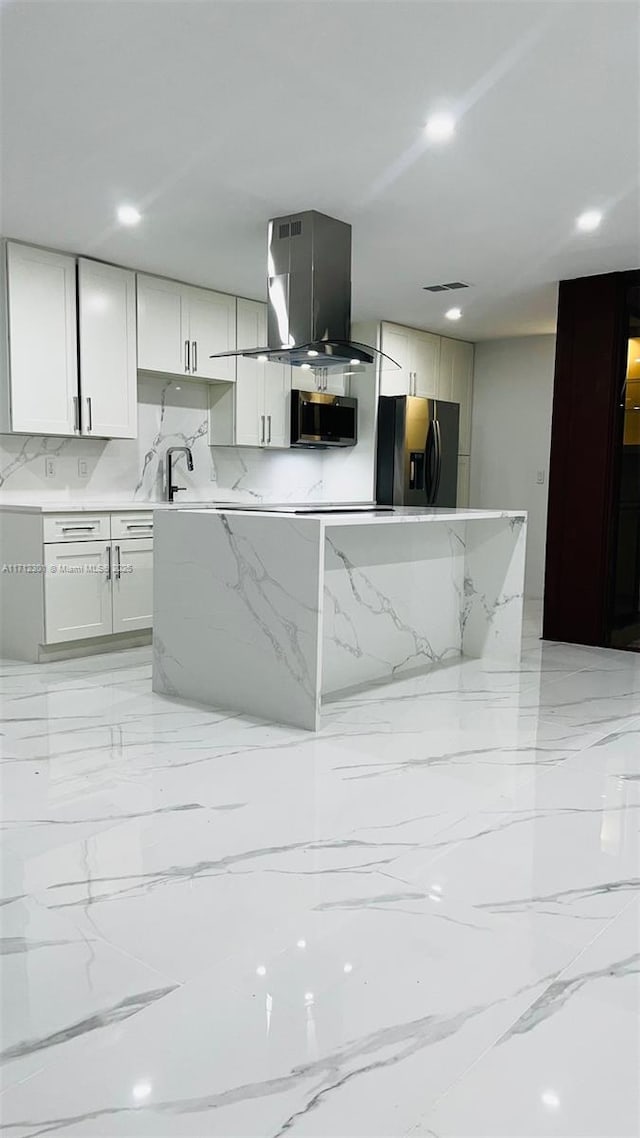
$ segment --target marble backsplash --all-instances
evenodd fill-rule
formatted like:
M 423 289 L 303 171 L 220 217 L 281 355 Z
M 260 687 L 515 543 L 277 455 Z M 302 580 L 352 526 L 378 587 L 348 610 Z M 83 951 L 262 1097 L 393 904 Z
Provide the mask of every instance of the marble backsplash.
M 324 465 L 332 456 L 312 452 L 210 447 L 208 443 L 208 393 L 206 384 L 140 376 L 138 382 L 138 438 L 133 440 L 107 440 L 14 435 L 0 435 L 0 502 L 34 496 L 40 501 L 113 498 L 149 501 L 163 498 L 164 458 L 168 446 L 186 444 L 193 450 L 194 470 L 189 474 L 182 459 L 176 467 L 178 483 L 188 488 L 180 500 L 210 500 L 321 501 L 324 495 Z M 45 476 L 45 457 L 54 457 L 55 475 Z M 87 476 L 79 475 L 79 461 L 86 461 Z

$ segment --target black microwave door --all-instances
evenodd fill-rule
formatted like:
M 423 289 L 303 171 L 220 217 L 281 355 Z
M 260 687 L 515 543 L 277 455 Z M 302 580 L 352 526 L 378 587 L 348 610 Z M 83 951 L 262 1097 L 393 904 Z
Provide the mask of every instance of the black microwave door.
M 327 402 L 301 398 L 299 406 L 299 437 L 304 441 L 321 442 L 327 445 L 350 445 L 356 441 L 356 407 L 349 402 Z

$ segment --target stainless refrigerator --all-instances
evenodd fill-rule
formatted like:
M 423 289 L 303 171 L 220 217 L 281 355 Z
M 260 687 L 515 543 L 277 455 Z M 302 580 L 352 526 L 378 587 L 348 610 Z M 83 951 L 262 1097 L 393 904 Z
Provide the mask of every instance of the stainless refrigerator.
M 378 417 L 376 499 L 379 504 L 409 506 L 455 507 L 457 502 L 457 481 L 459 426 L 459 405 L 446 401 L 407 396 L 382 396 L 379 400 Z

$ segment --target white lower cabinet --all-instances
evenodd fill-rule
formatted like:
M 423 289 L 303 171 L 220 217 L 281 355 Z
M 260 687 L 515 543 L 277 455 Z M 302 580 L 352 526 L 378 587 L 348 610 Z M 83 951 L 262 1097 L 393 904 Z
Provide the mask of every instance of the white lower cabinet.
M 153 512 L 135 510 L 117 513 L 77 511 L 60 514 L 42 514 L 17 507 L 0 509 L 0 543 L 4 566 L 0 581 L 0 655 L 35 662 L 74 652 L 74 642 L 87 642 L 83 651 L 92 651 L 89 642 L 96 639 L 100 652 L 109 647 L 104 638 L 140 633 L 151 629 L 153 617 Z M 113 639 L 114 646 L 124 642 Z
M 146 538 L 129 538 L 112 543 L 112 632 L 116 633 L 150 628 L 152 624 L 153 594 L 153 540 Z
M 67 541 L 44 546 L 45 630 L 44 642 L 48 644 L 108 635 L 112 632 L 112 611 L 111 588 L 108 571 L 110 543 L 96 541 Z
M 110 542 L 78 541 L 44 545 L 45 585 L 45 644 L 51 644 L 150 628 L 152 624 L 153 540 L 148 538 L 131 538 Z

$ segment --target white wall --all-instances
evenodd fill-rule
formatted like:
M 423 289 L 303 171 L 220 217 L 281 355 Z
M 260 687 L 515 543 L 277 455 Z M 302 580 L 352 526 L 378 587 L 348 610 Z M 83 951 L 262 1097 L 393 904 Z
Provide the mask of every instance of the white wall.
M 528 597 L 540 598 L 543 594 L 549 460 L 555 347 L 555 335 L 542 335 L 480 342 L 476 345 L 475 354 L 471 460 L 471 507 L 525 508 L 529 516 L 525 591 Z M 537 484 L 537 471 L 544 471 L 544 484 Z

